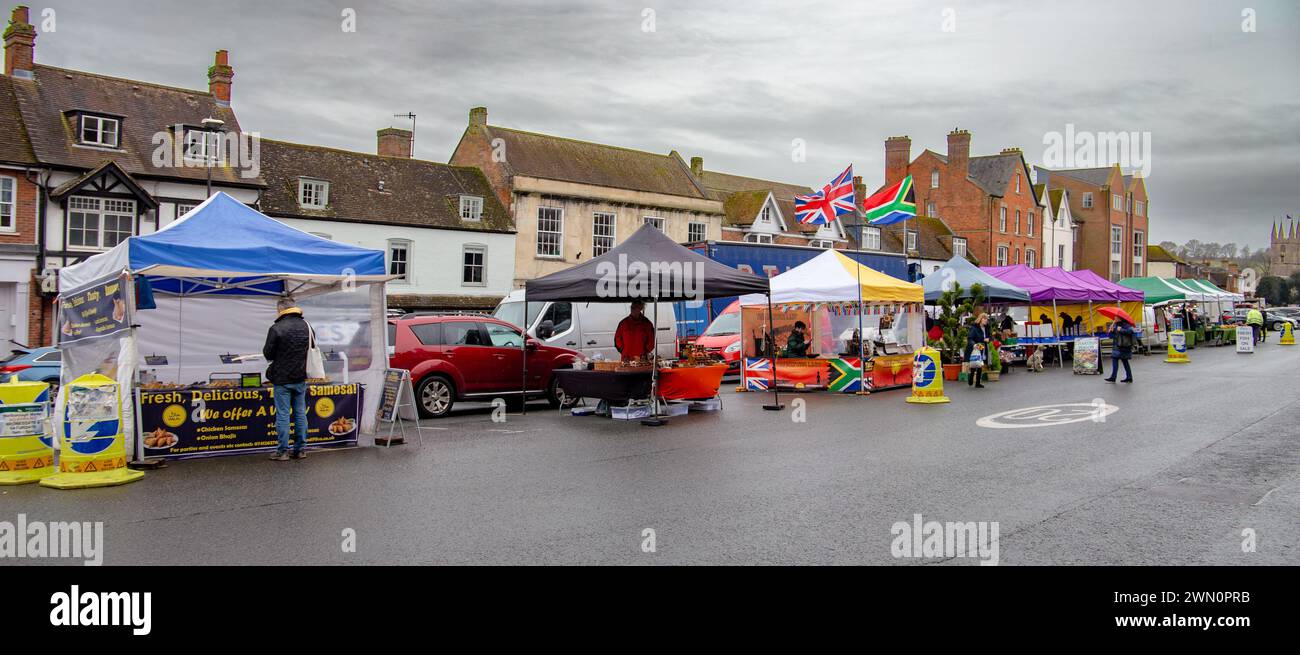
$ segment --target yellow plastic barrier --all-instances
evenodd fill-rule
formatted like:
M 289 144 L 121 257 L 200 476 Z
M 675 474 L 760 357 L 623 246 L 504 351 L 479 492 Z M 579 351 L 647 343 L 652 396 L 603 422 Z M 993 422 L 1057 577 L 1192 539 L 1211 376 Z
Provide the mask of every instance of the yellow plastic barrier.
M 1190 363 L 1187 353 L 1186 342 L 1186 336 L 1183 330 L 1175 330 L 1169 333 L 1167 357 L 1164 361 L 1168 363 Z
M 1292 326 L 1290 322 L 1284 322 L 1279 343 L 1282 345 L 1295 345 L 1295 339 Z
M 80 377 L 67 386 L 61 433 L 61 449 L 59 459 L 59 473 L 40 480 L 42 486 L 60 489 L 73 489 L 121 485 L 141 479 L 145 473 L 128 469 L 121 416 L 120 391 L 118 384 L 111 378 L 95 373 Z
M 951 400 L 943 394 L 943 378 L 939 352 L 931 347 L 925 346 L 916 352 L 913 362 L 913 377 L 912 394 L 905 402 L 927 404 L 947 403 Z
M 0 384 L 0 485 L 16 485 L 36 482 L 55 473 L 52 437 L 48 430 L 49 405 L 52 401 L 48 383 L 19 381 L 14 377 L 7 383 Z

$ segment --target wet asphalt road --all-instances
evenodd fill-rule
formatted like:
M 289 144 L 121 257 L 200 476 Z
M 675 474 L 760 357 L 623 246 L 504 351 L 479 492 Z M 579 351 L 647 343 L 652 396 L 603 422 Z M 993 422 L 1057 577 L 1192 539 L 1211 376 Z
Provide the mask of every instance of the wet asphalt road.
M 1161 356 L 1135 358 L 1136 385 L 1114 385 L 1054 368 L 1038 375 L 1017 370 L 981 391 L 950 384 L 950 405 L 907 405 L 907 391 L 889 391 L 864 398 L 823 394 L 783 395 L 784 413 L 762 411 L 769 395 L 725 393 L 723 412 L 691 414 L 659 429 L 595 418 L 568 417 L 534 404 L 528 414 L 494 424 L 487 409 L 466 409 L 435 423 L 421 445 L 313 453 L 306 461 L 279 463 L 255 456 L 180 462 L 125 487 L 65 493 L 35 486 L 0 488 L 0 520 L 104 520 L 106 564 L 972 564 L 975 559 L 894 559 L 891 526 L 920 514 L 928 521 L 998 521 L 1001 564 L 1300 564 L 1300 348 L 1271 343 L 1253 355 L 1238 355 L 1230 348 L 1196 348 L 1190 365 L 1164 364 Z M 1006 410 L 1061 403 L 1097 402 L 1119 408 L 1100 422 L 1089 420 L 1019 429 L 980 428 L 977 418 Z M 1242 553 L 1242 530 L 1256 532 L 1256 553 Z M 343 530 L 356 530 L 356 553 L 342 552 Z M 656 553 L 642 552 L 643 529 L 654 529 Z M 806 422 L 792 422 L 791 399 L 803 401 Z

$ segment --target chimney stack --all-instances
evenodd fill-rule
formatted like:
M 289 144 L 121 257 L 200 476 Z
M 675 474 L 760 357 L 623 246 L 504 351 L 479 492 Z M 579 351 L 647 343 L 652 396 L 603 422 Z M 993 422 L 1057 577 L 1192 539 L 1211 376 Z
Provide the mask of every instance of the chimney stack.
M 404 129 L 391 127 L 377 130 L 377 152 L 379 156 L 406 158 L 412 158 L 412 131 Z
M 477 126 L 482 127 L 487 125 L 487 107 L 472 107 L 469 113 L 469 126 L 472 127 Z
M 885 140 L 885 187 L 894 184 L 902 180 L 907 174 L 910 163 L 910 151 L 911 141 L 909 136 L 895 136 Z
M 29 23 L 30 16 L 28 6 L 18 6 L 13 9 L 10 22 L 3 33 L 5 68 L 5 75 L 25 79 L 34 79 L 34 44 L 37 34 L 34 26 Z
M 214 64 L 208 69 L 209 85 L 209 90 L 216 100 L 218 105 L 224 107 L 229 107 L 231 100 L 231 90 L 234 72 L 230 65 L 227 50 L 218 50 L 215 55 Z
M 702 157 L 692 157 L 690 163 L 691 172 L 696 178 L 702 180 L 704 170 Z
M 1017 147 L 1011 147 L 1007 148 L 1004 148 L 1001 152 L 1002 155 L 1018 154 L 1022 154 L 1021 148 Z
M 962 175 L 968 174 L 969 170 L 968 166 L 970 153 L 970 144 L 971 136 L 968 130 L 955 129 L 947 135 L 948 152 L 947 152 L 949 168 Z
M 862 176 L 854 175 L 852 181 L 855 197 L 855 204 L 860 208 L 867 195 L 866 188 Z

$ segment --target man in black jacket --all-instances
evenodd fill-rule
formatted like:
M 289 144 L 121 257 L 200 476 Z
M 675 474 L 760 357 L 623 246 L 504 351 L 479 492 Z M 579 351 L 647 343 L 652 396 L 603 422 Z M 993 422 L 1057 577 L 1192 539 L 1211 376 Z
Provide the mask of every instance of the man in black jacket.
M 295 435 L 292 458 L 301 459 L 305 457 L 304 447 L 307 439 L 307 416 L 306 412 L 307 380 L 306 368 L 307 356 L 312 340 L 311 330 L 292 297 L 281 297 L 277 304 L 278 314 L 277 319 L 269 329 L 263 352 L 270 364 L 267 370 L 267 378 L 274 384 L 273 393 L 276 415 L 276 425 L 279 444 L 271 460 L 288 461 L 290 415 L 291 411 Z

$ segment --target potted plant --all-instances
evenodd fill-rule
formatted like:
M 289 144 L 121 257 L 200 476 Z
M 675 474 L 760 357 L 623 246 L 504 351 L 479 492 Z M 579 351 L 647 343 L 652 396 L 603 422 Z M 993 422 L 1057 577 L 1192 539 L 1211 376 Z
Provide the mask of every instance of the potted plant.
M 982 285 L 976 284 L 970 290 L 969 297 L 963 298 L 963 288 L 954 281 L 949 288 L 943 292 L 937 303 L 940 313 L 936 321 L 942 332 L 941 339 L 929 340 L 929 345 L 940 352 L 944 379 L 948 381 L 957 381 L 961 373 L 967 341 L 967 330 L 962 324 L 962 318 L 973 313 L 976 308 L 983 302 L 984 296 Z
M 985 372 L 988 381 L 998 381 L 1000 378 L 1001 365 L 1000 358 L 1000 349 L 991 341 L 988 348 L 988 363 Z

